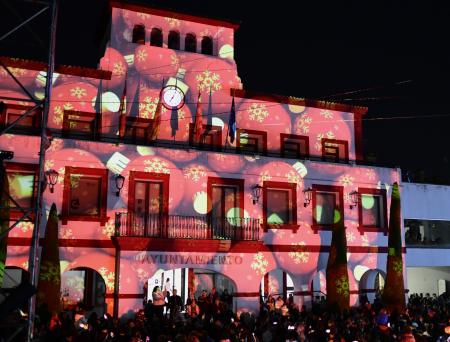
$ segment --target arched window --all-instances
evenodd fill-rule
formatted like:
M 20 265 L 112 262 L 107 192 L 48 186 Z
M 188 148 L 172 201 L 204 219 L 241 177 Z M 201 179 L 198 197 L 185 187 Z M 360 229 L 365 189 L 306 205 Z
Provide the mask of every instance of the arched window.
M 212 55 L 213 53 L 213 41 L 211 37 L 207 36 L 206 36 L 202 38 L 201 45 L 201 53 L 203 54 Z
M 179 32 L 175 31 L 170 31 L 168 37 L 168 48 L 170 49 L 174 49 L 179 50 L 180 48 L 180 36 Z
M 196 52 L 197 50 L 197 43 L 195 34 L 189 33 L 188 33 L 185 38 L 185 51 L 192 52 Z
M 150 41 L 150 45 L 155 46 L 162 47 L 163 43 L 163 41 L 162 30 L 158 28 L 154 28 L 151 30 Z
M 140 24 L 141 25 L 135 25 L 133 29 L 132 38 L 132 43 L 143 44 L 145 43 L 145 26 Z

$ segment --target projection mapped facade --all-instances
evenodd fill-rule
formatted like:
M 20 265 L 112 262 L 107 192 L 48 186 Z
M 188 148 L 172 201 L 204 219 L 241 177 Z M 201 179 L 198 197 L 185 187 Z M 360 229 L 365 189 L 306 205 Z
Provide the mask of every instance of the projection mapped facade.
M 100 287 L 108 312 L 122 314 L 142 307 L 143 286 L 150 278 L 155 285 L 168 276 L 185 297 L 189 288 L 195 291 L 213 285 L 234 291 L 234 309 L 258 311 L 260 295 L 293 293 L 296 302 L 301 305 L 325 289 L 324 276 L 333 224 L 345 220 L 348 249 L 349 281 L 352 305 L 356 303 L 359 293 L 374 293 L 375 283 L 364 281 L 385 268 L 387 248 L 387 222 L 391 183 L 400 181 L 398 170 L 360 165 L 354 162 L 362 159 L 362 119 L 366 109 L 330 103 L 251 93 L 244 90 L 233 57 L 234 24 L 121 4 L 113 4 L 110 43 L 100 64 L 101 72 L 67 68 L 56 74 L 48 123 L 53 139 L 46 155 L 45 170 L 57 170 L 58 178 L 53 193 L 46 189 L 42 196 L 46 210 L 56 202 L 60 219 L 59 228 L 63 296 L 72 301 L 87 297 L 86 286 Z M 7 164 L 11 195 L 25 209 L 33 206 L 39 143 L 39 115 L 30 115 L 7 134 L 0 136 L 0 149 L 14 151 L 14 159 Z M 13 121 L 30 106 L 25 94 L 3 69 L 0 74 L 0 94 L 7 105 L 2 114 L 2 124 Z M 21 222 L 9 235 L 7 266 L 27 269 L 32 222 Z M 42 98 L 45 78 L 39 63 L 4 59 L 10 70 L 33 95 Z M 170 108 L 176 101 L 177 92 L 164 94 L 165 106 L 159 105 L 161 89 L 169 84 L 185 93 L 178 108 Z M 351 210 L 353 191 L 359 191 L 361 201 Z M 86 270 L 96 271 L 89 281 Z M 18 217 L 21 211 L 12 208 L 12 215 Z M 123 187 L 119 192 L 115 184 L 123 181 Z M 231 117 L 234 100 L 235 123 Z M 262 187 L 257 195 L 255 185 Z

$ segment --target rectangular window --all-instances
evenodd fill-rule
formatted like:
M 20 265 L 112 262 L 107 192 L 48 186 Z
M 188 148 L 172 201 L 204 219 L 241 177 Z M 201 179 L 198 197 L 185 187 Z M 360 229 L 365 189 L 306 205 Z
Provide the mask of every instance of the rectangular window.
M 125 140 L 128 142 L 137 143 L 141 143 L 146 144 L 150 142 L 151 138 L 151 134 L 152 126 L 155 120 L 151 119 L 138 117 L 126 117 L 125 132 Z
M 324 161 L 335 162 L 348 162 L 349 157 L 348 156 L 348 142 L 343 140 L 327 139 L 322 139 L 322 158 Z
M 386 189 L 377 189 L 359 188 L 358 191 L 360 197 L 358 202 L 359 220 L 359 227 L 360 231 L 387 231 L 387 219 L 386 196 Z
M 107 178 L 108 170 L 104 169 L 83 168 L 75 167 L 66 167 L 65 172 L 63 200 L 62 217 L 63 224 L 70 220 L 77 221 L 99 221 L 103 226 L 108 219 L 106 216 L 107 196 Z
M 267 154 L 267 133 L 262 131 L 251 130 L 243 129 L 237 129 L 237 150 L 239 153 L 250 154 Z
M 200 137 L 200 141 L 195 143 L 194 132 L 194 125 L 192 122 L 189 126 L 189 144 L 192 146 L 196 146 L 200 148 L 214 150 L 221 150 L 222 146 L 222 127 L 218 126 L 208 125 L 203 125 L 203 132 Z
M 63 129 L 63 133 L 67 135 L 85 136 L 91 138 L 95 138 L 95 131 L 97 127 L 96 117 L 96 113 L 70 110 L 64 110 Z
M 281 153 L 282 157 L 289 158 L 299 159 L 300 158 L 307 158 L 309 155 L 309 138 L 306 136 L 288 134 L 280 133 L 281 147 Z
M 265 230 L 269 228 L 284 228 L 293 229 L 294 233 L 298 227 L 297 224 L 297 215 L 296 210 L 297 206 L 296 199 L 296 195 L 297 185 L 294 183 L 276 182 L 270 181 L 265 181 L 263 185 L 263 212 L 264 216 Z
M 164 174 L 135 171 L 131 171 L 129 184 L 128 205 L 130 211 L 128 219 L 128 232 L 130 236 L 168 237 L 170 233 L 167 229 L 168 215 L 169 191 L 169 174 Z
M 330 230 L 333 226 L 337 224 L 344 218 L 343 203 L 343 188 L 338 186 L 318 185 L 313 185 L 313 196 L 312 200 L 313 208 L 313 228 L 314 226 L 316 231 L 317 229 Z
M 33 208 L 35 204 L 37 189 L 37 180 L 38 164 L 5 163 L 6 167 L 9 186 L 9 195 L 13 198 L 9 200 L 10 210 L 10 217 L 16 219 L 22 216 L 23 212 Z
M 70 174 L 70 193 L 69 198 L 70 202 L 69 209 L 69 216 L 83 216 L 98 217 L 101 209 L 101 184 L 102 180 L 101 177 L 95 177 L 85 176 L 81 174 Z
M 3 113 L 1 113 L 0 124 L 3 126 L 10 124 L 14 122 L 21 117 L 24 113 L 32 108 L 31 106 L 28 106 L 16 104 L 6 104 Z M 38 130 L 40 124 L 40 120 L 42 108 L 40 107 L 27 114 L 11 129 L 14 131 L 14 128 L 19 129 L 27 128 L 27 130 L 32 129 Z

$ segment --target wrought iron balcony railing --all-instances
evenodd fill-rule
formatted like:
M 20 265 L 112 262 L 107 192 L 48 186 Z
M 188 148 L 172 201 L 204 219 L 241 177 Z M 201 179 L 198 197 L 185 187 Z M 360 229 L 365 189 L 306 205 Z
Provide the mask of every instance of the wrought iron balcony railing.
M 164 215 L 154 214 L 139 214 L 132 212 L 117 212 L 115 219 L 116 236 L 121 237 L 148 237 L 202 239 L 252 240 L 259 240 L 260 219 L 252 218 L 242 218 L 238 217 L 230 218 L 199 216 Z

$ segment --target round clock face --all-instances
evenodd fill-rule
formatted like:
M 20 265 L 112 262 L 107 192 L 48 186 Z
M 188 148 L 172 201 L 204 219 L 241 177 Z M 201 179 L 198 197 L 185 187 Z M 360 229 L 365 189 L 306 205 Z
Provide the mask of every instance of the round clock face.
M 168 86 L 162 89 L 162 102 L 165 107 L 169 109 L 179 109 L 184 105 L 185 99 L 185 98 L 184 94 L 181 89 L 175 86 Z

